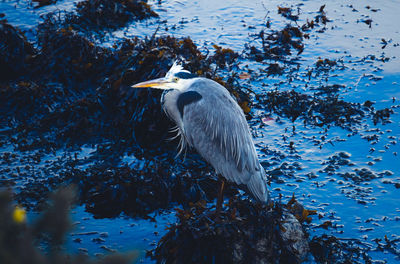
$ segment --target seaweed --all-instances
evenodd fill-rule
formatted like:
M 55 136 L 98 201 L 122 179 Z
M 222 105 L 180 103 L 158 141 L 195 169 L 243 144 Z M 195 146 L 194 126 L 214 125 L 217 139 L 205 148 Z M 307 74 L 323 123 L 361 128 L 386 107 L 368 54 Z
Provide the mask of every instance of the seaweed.
M 215 62 L 215 63 L 219 68 L 223 69 L 227 66 L 228 66 L 232 65 L 236 61 L 239 56 L 239 54 L 238 54 L 231 49 L 227 48 L 223 48 L 217 45 L 212 45 L 215 49 L 215 53 L 214 55 L 209 57 L 209 60 Z
M 158 14 L 153 11 L 146 1 L 134 0 L 86 0 L 76 4 L 76 10 L 78 14 L 76 17 L 76 23 L 90 25 L 90 27 L 107 28 L 111 28 L 115 29 L 124 26 L 133 19 L 140 20 L 146 19 L 152 17 L 158 17 Z
M 178 222 L 170 227 L 169 232 L 149 255 L 158 262 L 263 262 L 295 263 L 304 260 L 307 243 L 303 229 L 316 212 L 305 208 L 293 198 L 286 204 L 260 205 L 238 193 L 237 186 L 228 185 L 226 196 L 229 200 L 219 217 L 215 217 L 213 207 L 217 182 L 210 167 L 189 149 L 186 160 L 174 158 L 176 142 L 165 142 L 171 135 L 165 128 L 173 125 L 159 108 L 160 91 L 129 88 L 134 83 L 163 76 L 175 59 L 182 60 L 187 69 L 198 75 L 213 79 L 228 88 L 250 119 L 252 103 L 248 93 L 238 87 L 238 79 L 247 80 L 257 75 L 253 72 L 237 74 L 242 56 L 230 49 L 215 45 L 212 55 L 202 53 L 190 38 L 177 38 L 170 36 L 139 38 L 124 39 L 108 49 L 92 42 L 91 31 L 106 31 L 123 27 L 132 21 L 157 16 L 144 2 L 119 0 L 109 1 L 81 1 L 76 6 L 76 12 L 55 13 L 46 17 L 38 28 L 38 46 L 28 43 L 22 32 L 2 19 L 0 23 L 1 51 L 0 66 L 12 74 L 1 76 L 0 85 L 1 144 L 16 148 L 16 153 L 4 152 L 1 156 L 1 162 L 10 166 L 1 170 L 1 184 L 17 189 L 16 199 L 28 208 L 39 210 L 46 207 L 47 196 L 55 189 L 67 183 L 74 183 L 77 187 L 79 203 L 84 205 L 87 211 L 99 218 L 123 215 L 146 218 L 159 209 L 177 207 Z M 366 118 L 370 118 L 375 125 L 389 123 L 395 108 L 375 109 L 371 100 L 363 104 L 347 102 L 340 97 L 340 92 L 347 87 L 340 84 L 312 86 L 304 86 L 307 93 L 275 90 L 255 95 L 259 107 L 275 114 L 294 122 L 301 120 L 304 124 L 324 128 L 325 133 L 330 126 L 338 126 L 356 133 Z M 248 57 L 267 65 L 264 72 L 269 76 L 283 74 L 288 70 L 298 70 L 300 65 L 296 60 L 303 51 L 311 30 L 325 31 L 328 21 L 323 4 L 315 18 L 302 25 L 297 25 L 300 13 L 294 14 L 292 8 L 278 7 L 278 12 L 288 19 L 296 22 L 280 30 L 270 30 L 270 24 L 255 37 L 262 45 L 252 44 L 247 52 Z M 54 262 L 64 260 L 65 255 L 58 250 L 69 225 L 65 218 L 69 201 L 56 198 L 54 203 L 59 209 L 49 209 L 39 229 L 34 235 L 22 233 L 22 237 L 37 236 L 34 242 L 39 241 Z M 317 262 L 344 262 L 371 261 L 366 251 L 357 240 L 348 241 L 330 236 L 321 236 L 312 238 L 310 246 L 313 256 Z M 85 144 L 98 147 L 85 159 L 66 155 L 42 169 L 40 163 L 47 153 L 67 147 L 66 154 Z M 352 171 L 336 175 L 357 184 L 387 176 L 390 172 L 377 173 L 365 168 L 357 168 Z M 330 157 L 321 171 L 330 175 L 343 166 L 352 166 L 348 154 L 341 151 Z M 319 58 L 306 76 L 326 74 L 340 66 L 341 60 Z M 279 167 L 268 171 L 275 182 L 283 181 L 281 175 L 295 177 L 295 170 L 301 170 L 299 163 L 283 162 Z M 376 240 L 378 250 L 396 250 L 397 240 L 388 240 L 385 236 L 385 240 Z M 296 244 L 285 232 L 290 229 L 303 235 L 300 244 Z M 283 140 L 291 153 L 297 153 L 298 144 L 284 136 Z M 263 149 L 264 153 L 273 157 L 270 166 L 284 154 Z M 360 135 L 373 144 L 379 140 L 379 134 Z M 388 61 L 386 57 L 375 58 L 372 54 L 363 60 Z M 24 210 L 15 208 L 11 210 L 20 220 Z M 335 225 L 329 220 L 318 226 L 327 229 Z M 124 163 L 123 156 L 135 159 L 135 165 Z M 27 158 L 24 168 L 16 164 Z M 355 192 L 363 193 L 364 189 L 356 187 Z M 400 184 L 387 181 L 398 188 Z M 318 177 L 312 174 L 306 174 L 311 178 Z M 384 46 L 391 41 L 381 41 Z M 92 241 L 102 243 L 102 238 Z M 367 204 L 364 199 L 357 202 Z
M 287 25 L 284 29 L 277 31 L 273 31 L 267 34 L 262 30 L 258 36 L 261 40 L 262 44 L 262 55 L 258 55 L 265 59 L 284 60 L 285 57 L 292 54 L 292 49 L 297 50 L 297 55 L 301 54 L 304 50 L 304 46 L 302 42 L 303 38 L 303 34 L 297 26 Z M 252 48 L 250 52 L 250 59 L 257 53 L 256 48 Z
M 293 63 L 297 56 L 301 54 L 304 50 L 304 39 L 309 39 L 309 33 L 305 33 L 317 27 L 321 24 L 325 26 L 317 32 L 324 32 L 326 23 L 330 21 L 326 16 L 324 9 L 325 5 L 324 5 L 319 8 L 318 14 L 314 19 L 310 21 L 307 18 L 307 22 L 300 27 L 297 23 L 300 12 L 299 7 L 297 15 L 293 15 L 293 11 L 292 8 L 286 7 L 278 7 L 278 13 L 288 19 L 296 22 L 295 26 L 287 23 L 286 27 L 280 30 L 274 30 L 270 29 L 270 23 L 267 21 L 266 28 L 262 29 L 258 34 L 254 36 L 257 41 L 261 43 L 261 47 L 257 47 L 253 44 L 249 45 L 247 55 L 249 59 L 259 62 L 266 60 L 270 60 L 281 61 L 287 63 Z M 292 56 L 294 50 L 298 53 Z
M 334 125 L 351 130 L 356 129 L 355 126 L 361 122 L 361 118 L 367 114 L 361 109 L 361 104 L 346 102 L 341 100 L 336 96 L 327 96 L 326 99 L 299 93 L 293 90 L 290 91 L 271 91 L 267 93 L 260 102 L 267 109 L 288 118 L 293 122 L 298 118 L 301 117 L 305 124 L 309 124 L 315 126 L 325 126 Z
M 373 121 L 374 125 L 376 125 L 380 122 L 383 124 L 391 123 L 389 119 L 391 115 L 392 114 L 394 113 L 393 109 L 388 108 L 384 108 L 384 109 L 377 110 L 373 112 Z
M 26 38 L 22 32 L 8 23 L 6 19 L 0 19 L 0 82 L 7 81 L 21 75 L 25 74 L 29 69 L 29 64 L 34 58 L 35 50 L 32 44 L 28 42 Z
M 176 202 L 185 206 L 200 199 L 214 199 L 214 181 L 200 172 L 187 177 L 173 177 L 174 173 L 180 176 L 187 174 L 188 169 L 184 166 L 179 168 L 170 168 L 170 157 L 175 155 L 176 142 L 165 141 L 172 136 L 165 128 L 173 126 L 171 122 L 164 114 L 159 104 L 160 91 L 129 88 L 133 83 L 163 76 L 175 59 L 184 60 L 187 69 L 201 76 L 211 78 L 225 85 L 237 99 L 239 103 L 249 108 L 249 100 L 247 95 L 237 87 L 232 76 L 226 80 L 218 76 L 217 69 L 229 67 L 239 56 L 231 50 L 218 47 L 212 57 L 202 54 L 190 38 L 177 38 L 166 36 L 141 39 L 137 38 L 127 39 L 115 44 L 113 48 L 99 47 L 78 32 L 70 25 L 60 22 L 60 18 L 50 14 L 38 28 L 38 48 L 34 50 L 37 60 L 29 62 L 28 71 L 7 83 L 0 84 L 0 97 L 3 103 L 0 109 L 3 125 L 10 127 L 11 142 L 20 152 L 42 150 L 46 153 L 65 147 L 75 148 L 85 144 L 98 144 L 97 159 L 101 159 L 103 164 L 95 165 L 83 170 L 77 168 L 77 161 L 70 157 L 64 162 L 56 163 L 37 173 L 48 177 L 34 177 L 35 181 L 21 187 L 18 200 L 27 206 L 40 207 L 47 194 L 64 182 L 75 182 L 79 188 L 80 199 L 90 212 L 100 217 L 113 217 L 123 212 L 129 215 L 145 215 L 159 208 L 165 208 Z M 145 170 L 114 166 L 126 152 L 146 160 L 149 167 Z M 15 181 L 6 182 L 10 185 L 14 184 L 27 173 L 33 173 L 29 169 L 22 171 L 18 169 Z M 69 171 L 64 171 L 63 167 L 68 167 Z M 158 160 L 152 165 L 148 162 Z M 108 206 L 116 203 L 120 206 Z
M 69 27 L 74 30 L 80 32 L 90 35 L 96 33 L 101 35 L 110 30 L 115 30 L 125 26 L 132 21 L 138 21 L 151 18 L 157 18 L 158 14 L 147 4 L 147 1 L 133 0 L 85 0 L 75 4 L 76 9 L 72 12 L 59 11 L 50 13 L 45 16 L 45 21 L 38 25 L 45 25 L 47 19 L 52 18 L 56 24 L 60 27 L 66 28 Z M 49 1 L 38 1 L 39 5 L 36 8 L 46 5 L 52 4 L 56 1 Z
M 169 160 L 167 161 L 146 161 L 146 164 L 140 168 L 131 168 L 127 166 L 115 167 L 105 165 L 100 165 L 92 166 L 85 170 L 74 169 L 63 173 L 62 177 L 65 181 L 74 183 L 79 187 L 81 203 L 85 204 L 87 210 L 97 217 L 114 217 L 120 215 L 122 212 L 126 215 L 135 216 L 144 216 L 160 208 L 169 208 L 173 204 L 179 204 L 184 207 L 189 207 L 190 204 L 203 200 L 211 201 L 216 198 L 217 181 L 211 178 L 203 172 L 197 171 L 190 173 L 184 169 L 172 169 L 169 164 L 173 162 Z M 228 185 L 226 195 L 231 196 L 238 192 L 233 188 Z
M 217 181 L 213 176 L 213 170 L 196 154 L 188 153 L 185 162 L 179 159 L 172 159 L 175 153 L 168 151 L 161 156 L 153 157 L 154 153 L 144 153 L 138 157 L 133 165 L 121 164 L 121 157 L 127 149 L 123 145 L 109 144 L 99 144 L 96 152 L 92 154 L 91 159 L 78 159 L 74 154 L 46 164 L 46 168 L 36 169 L 35 165 L 40 163 L 42 152 L 26 157 L 7 153 L 1 156 L 2 164 L 7 163 L 11 169 L 1 171 L 0 173 L 14 175 L 8 181 L 1 179 L 1 184 L 13 187 L 17 193 L 16 200 L 27 208 L 33 210 L 40 210 L 44 205 L 49 194 L 60 186 L 69 183 L 75 184 L 78 191 L 79 203 L 85 206 L 86 210 L 98 218 L 117 217 L 122 213 L 126 215 L 143 217 L 159 209 L 167 209 L 174 205 L 178 205 L 187 208 L 191 204 L 203 199 L 211 203 L 217 196 Z M 226 197 L 231 197 L 239 192 L 233 184 L 227 184 L 225 193 Z M 33 166 L 22 166 L 20 162 L 24 159 Z M 85 163 L 85 168 L 80 167 Z M 15 168 L 18 163 L 19 167 Z
M 69 24 L 59 23 L 60 18 L 53 15 L 46 17 L 38 30 L 39 49 L 33 54 L 37 59 L 29 63 L 25 74 L 21 74 L 8 84 L 0 85 L 1 99 L 4 103 L 1 112 L 9 126 L 20 132 L 16 140 L 20 150 L 32 149 L 39 144 L 25 141 L 40 132 L 40 140 L 47 142 L 54 146 L 59 147 L 66 143 L 71 144 L 86 142 L 97 142 L 99 138 L 121 139 L 144 146 L 157 146 L 170 136 L 164 128 L 172 125 L 158 106 L 161 91 L 135 90 L 130 88 L 130 84 L 164 75 L 173 61 L 179 58 L 186 62 L 186 68 L 201 76 L 211 78 L 225 85 L 238 100 L 240 104 L 249 105 L 249 97 L 228 78 L 226 82 L 218 76 L 212 64 L 222 67 L 225 63 L 232 64 L 238 55 L 223 48 L 212 56 L 203 55 L 190 38 L 179 39 L 168 36 L 146 39 L 135 38 L 117 43 L 114 48 L 101 48 L 80 34 Z
M 325 235 L 319 236 L 315 236 L 310 242 L 310 249 L 316 261 L 320 263 L 372 263 L 372 258 L 367 254 L 368 248 L 362 244 L 359 240 L 355 239 L 341 239 L 334 236 L 323 234 Z
M 278 14 L 280 14 L 284 17 L 290 20 L 297 21 L 299 18 L 299 9 L 297 10 L 298 12 L 298 14 L 296 15 L 293 14 L 293 9 L 288 7 L 282 7 L 278 6 Z
M 148 254 L 157 262 L 178 263 L 241 263 L 245 262 L 252 263 L 297 263 L 303 260 L 309 249 L 301 225 L 295 219 L 281 204 L 277 203 L 271 206 L 267 206 L 255 203 L 247 199 L 239 198 L 233 198 L 224 206 L 224 210 L 216 217 L 212 208 L 207 207 L 206 203 L 200 201 L 187 210 L 177 209 L 178 223 L 170 226 L 169 231 L 159 242 L 157 248 Z

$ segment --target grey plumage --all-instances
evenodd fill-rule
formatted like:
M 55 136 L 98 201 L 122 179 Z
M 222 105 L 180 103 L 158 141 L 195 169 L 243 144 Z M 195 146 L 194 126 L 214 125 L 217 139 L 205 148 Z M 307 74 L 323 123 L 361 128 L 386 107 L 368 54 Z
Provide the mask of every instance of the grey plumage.
M 187 146 L 193 147 L 206 160 L 214 167 L 216 171 L 229 181 L 246 186 L 252 195 L 258 200 L 265 203 L 269 202 L 269 196 L 265 171 L 259 162 L 248 125 L 242 109 L 223 86 L 209 79 L 198 77 L 187 77 L 190 79 L 179 81 L 176 76 L 185 74 L 176 74 L 181 72 L 190 73 L 175 64 L 167 75 L 166 79 L 174 78 L 172 82 L 181 83 L 175 87 L 169 83 L 162 97 L 162 106 L 168 116 L 176 123 L 178 133 L 181 138 L 180 153 Z M 193 95 L 199 94 L 180 103 L 178 108 L 178 99 L 185 93 Z M 133 87 L 149 87 L 147 82 L 139 84 Z
M 200 78 L 189 88 L 197 91 L 201 90 L 205 93 L 209 95 L 196 103 L 188 105 L 183 120 L 185 127 L 184 133 L 189 145 L 194 147 L 221 175 L 230 181 L 240 184 L 246 185 L 252 194 L 260 201 L 267 202 L 269 198 L 265 173 L 264 169 L 259 162 L 246 119 L 242 110 L 233 99 L 225 88 L 213 81 L 204 78 Z

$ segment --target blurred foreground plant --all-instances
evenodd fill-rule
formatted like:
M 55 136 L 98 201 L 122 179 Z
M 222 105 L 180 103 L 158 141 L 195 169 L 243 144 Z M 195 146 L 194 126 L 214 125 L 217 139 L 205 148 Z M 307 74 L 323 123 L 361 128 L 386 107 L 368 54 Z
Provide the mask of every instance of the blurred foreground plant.
M 26 213 L 24 209 L 13 204 L 11 191 L 0 191 L 0 263 L 15 264 L 39 264 L 56 263 L 69 264 L 78 263 L 82 264 L 97 263 L 132 263 L 136 257 L 136 254 L 122 255 L 112 255 L 99 259 L 91 259 L 87 256 L 82 254 L 76 255 L 67 254 L 62 246 L 66 235 L 71 226 L 69 215 L 69 210 L 75 198 L 75 191 L 73 187 L 66 187 L 59 190 L 52 194 L 46 208 L 38 217 L 35 221 L 26 221 Z

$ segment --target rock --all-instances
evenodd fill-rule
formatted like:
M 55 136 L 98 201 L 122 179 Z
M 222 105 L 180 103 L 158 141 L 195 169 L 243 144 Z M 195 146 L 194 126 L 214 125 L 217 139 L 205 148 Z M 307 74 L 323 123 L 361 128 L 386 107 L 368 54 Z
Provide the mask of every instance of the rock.
M 306 238 L 305 234 L 301 225 L 294 215 L 286 211 L 284 211 L 282 215 L 282 228 L 280 232 L 281 237 L 289 251 L 293 253 L 299 261 L 304 260 L 309 250 L 308 242 Z
M 206 263 L 211 262 L 222 263 L 298 263 L 304 260 L 309 250 L 307 240 L 301 224 L 283 205 L 276 203 L 272 206 L 261 205 L 242 198 L 231 199 L 217 219 L 213 207 L 208 208 L 205 203 L 198 203 L 186 210 L 177 209 L 178 223 L 170 227 L 168 232 L 160 241 L 156 249 L 150 253 L 151 257 L 159 262 L 178 263 Z

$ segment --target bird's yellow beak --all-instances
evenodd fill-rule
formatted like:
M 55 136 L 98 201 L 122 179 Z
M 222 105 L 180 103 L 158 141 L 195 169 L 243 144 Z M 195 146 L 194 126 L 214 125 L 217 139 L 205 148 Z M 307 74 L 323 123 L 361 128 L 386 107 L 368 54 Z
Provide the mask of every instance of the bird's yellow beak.
M 149 88 L 164 89 L 168 89 L 167 84 L 168 86 L 169 82 L 166 78 L 158 78 L 160 79 L 156 79 L 139 83 L 132 86 L 130 87 L 135 88 Z

